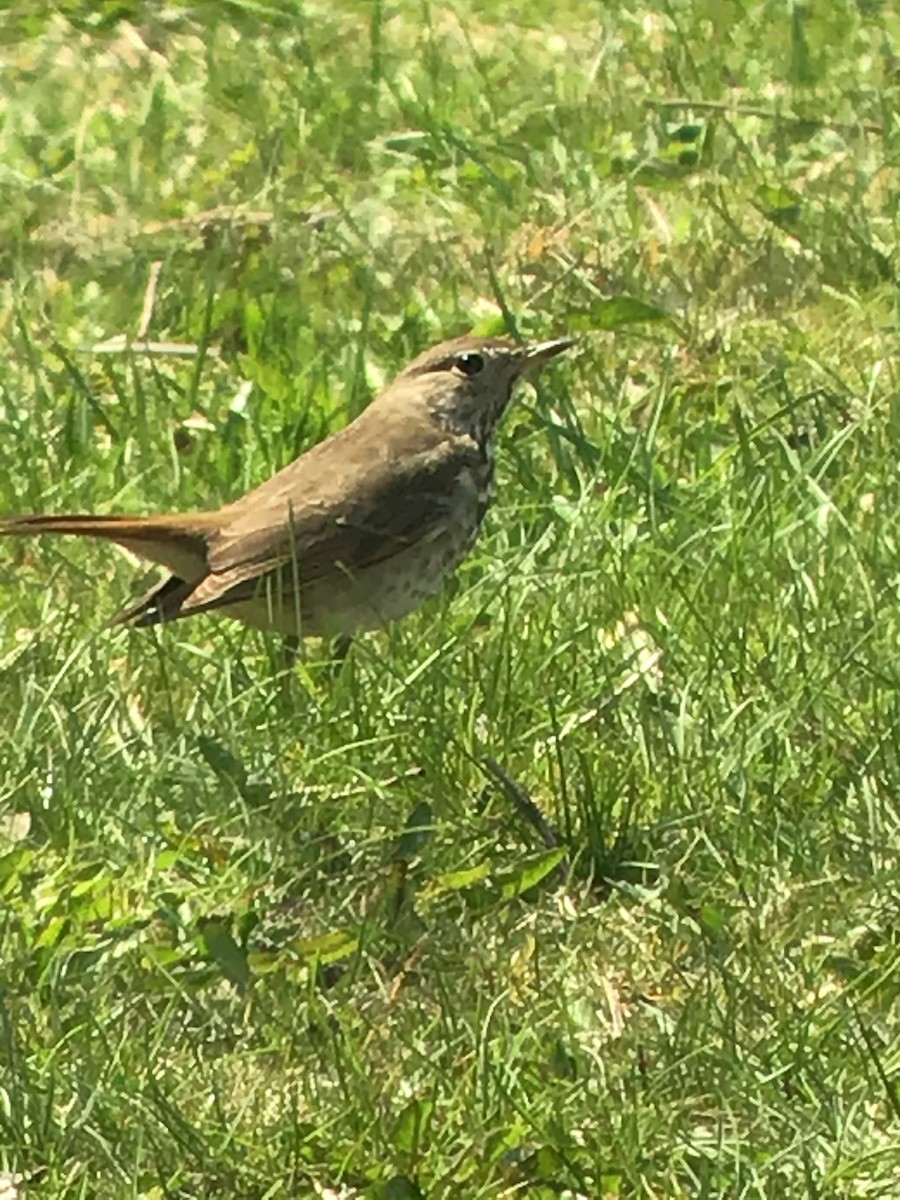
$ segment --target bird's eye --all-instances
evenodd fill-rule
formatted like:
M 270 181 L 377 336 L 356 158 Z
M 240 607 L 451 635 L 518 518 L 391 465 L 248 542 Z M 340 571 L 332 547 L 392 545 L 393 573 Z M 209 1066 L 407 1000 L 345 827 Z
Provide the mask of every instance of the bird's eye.
M 482 355 L 474 352 L 459 354 L 454 365 L 465 375 L 469 377 L 475 376 L 483 370 L 484 366 L 484 359 Z

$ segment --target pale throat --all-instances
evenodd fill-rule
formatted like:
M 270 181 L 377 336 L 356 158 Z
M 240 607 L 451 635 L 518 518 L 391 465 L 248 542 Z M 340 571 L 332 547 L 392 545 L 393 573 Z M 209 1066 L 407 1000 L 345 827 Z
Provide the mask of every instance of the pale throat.
M 510 384 L 501 397 L 486 397 L 482 395 L 473 397 L 466 403 L 460 403 L 460 395 L 450 392 L 434 399 L 430 406 L 432 416 L 439 425 L 448 432 L 457 436 L 469 437 L 477 444 L 481 457 L 487 460 L 491 457 L 493 433 L 510 402 L 512 389 Z

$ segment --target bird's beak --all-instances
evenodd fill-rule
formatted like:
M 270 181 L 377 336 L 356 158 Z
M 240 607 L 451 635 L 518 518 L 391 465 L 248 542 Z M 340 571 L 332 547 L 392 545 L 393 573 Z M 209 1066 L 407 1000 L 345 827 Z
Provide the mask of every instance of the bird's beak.
M 575 344 L 575 340 L 571 338 L 560 338 L 536 344 L 525 349 L 522 360 L 521 371 L 527 372 L 540 367 L 549 359 L 565 351 Z

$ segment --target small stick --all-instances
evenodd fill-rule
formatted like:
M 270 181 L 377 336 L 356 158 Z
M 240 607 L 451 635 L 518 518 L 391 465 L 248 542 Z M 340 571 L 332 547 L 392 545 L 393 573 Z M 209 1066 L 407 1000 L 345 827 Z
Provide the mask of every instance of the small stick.
M 883 135 L 883 128 L 880 124 L 872 122 L 837 122 L 827 117 L 819 118 L 802 116 L 738 103 L 697 100 L 687 98 L 657 100 L 648 98 L 644 103 L 648 107 L 665 110 L 670 109 L 692 108 L 701 111 L 729 113 L 740 116 L 753 116 L 768 120 L 782 120 L 795 124 L 809 124 L 848 133 L 860 131 L 877 135 Z
M 561 844 L 561 840 L 557 832 L 544 816 L 523 785 L 516 780 L 492 757 L 485 755 L 482 759 L 482 766 L 495 780 L 501 784 L 520 817 L 534 828 L 548 849 L 557 849 Z M 561 860 L 553 873 L 564 882 L 568 877 L 570 868 L 567 856 Z

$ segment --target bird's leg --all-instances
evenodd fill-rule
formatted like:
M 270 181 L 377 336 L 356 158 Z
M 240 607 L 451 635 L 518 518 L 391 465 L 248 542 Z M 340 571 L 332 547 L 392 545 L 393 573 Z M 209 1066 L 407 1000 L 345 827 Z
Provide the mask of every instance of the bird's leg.
M 335 678 L 340 671 L 348 654 L 353 642 L 353 638 L 351 634 L 344 634 L 335 639 L 331 648 L 332 652 L 331 657 L 332 671 Z
M 328 674 L 333 680 L 340 673 L 353 641 L 353 636 L 344 634 L 335 639 L 330 645 L 330 655 L 328 663 Z M 300 639 L 292 634 L 283 638 L 282 647 L 284 669 L 289 672 L 296 666 L 300 644 Z
M 284 667 L 286 671 L 291 671 L 295 666 L 299 650 L 300 642 L 298 637 L 293 635 L 289 635 L 284 638 L 282 646 L 283 652 Z

